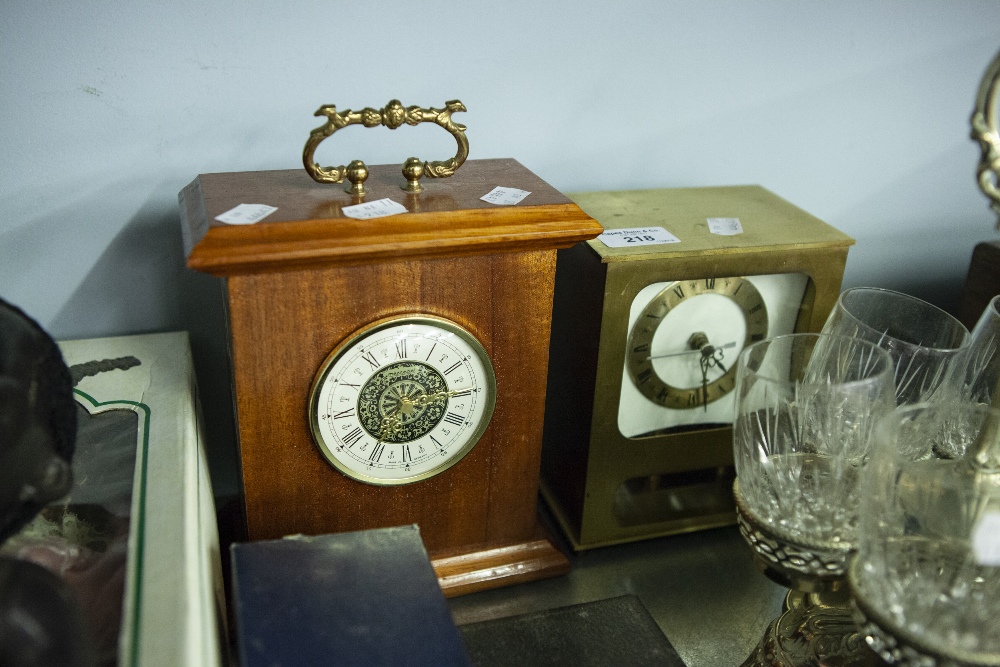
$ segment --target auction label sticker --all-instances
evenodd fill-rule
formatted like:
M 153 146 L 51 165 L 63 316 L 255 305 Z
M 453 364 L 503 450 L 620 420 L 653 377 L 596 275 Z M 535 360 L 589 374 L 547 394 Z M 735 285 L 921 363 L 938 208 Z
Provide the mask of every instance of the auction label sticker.
M 976 560 L 979 565 L 1000 566 L 1000 511 L 986 511 L 978 520 L 973 530 L 972 545 Z
M 634 228 L 607 230 L 596 238 L 609 247 L 625 247 L 680 243 L 679 239 L 662 227 L 644 227 L 642 228 Z
M 710 233 L 718 235 L 728 236 L 742 234 L 743 230 L 740 220 L 737 218 L 706 218 Z
M 227 224 L 242 225 L 253 224 L 262 220 L 277 210 L 279 210 L 275 207 L 261 204 L 241 204 L 215 217 L 216 220 Z
M 405 206 L 389 198 L 382 199 L 341 208 L 342 213 L 351 218 L 363 220 L 390 216 L 408 212 Z
M 515 205 L 531 194 L 531 192 L 518 189 L 497 186 L 487 194 L 479 199 L 497 205 Z

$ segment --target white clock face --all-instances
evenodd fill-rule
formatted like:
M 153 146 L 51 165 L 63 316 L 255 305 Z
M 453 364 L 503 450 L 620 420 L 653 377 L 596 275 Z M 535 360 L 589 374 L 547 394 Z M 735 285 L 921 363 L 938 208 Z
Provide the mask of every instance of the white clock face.
M 347 476 L 370 484 L 391 485 L 417 482 L 443 472 L 467 454 L 482 436 L 492 415 L 495 402 L 496 385 L 493 367 L 485 350 L 469 332 L 452 322 L 427 315 L 389 319 L 359 332 L 332 352 L 320 369 L 311 394 L 309 417 L 314 440 L 327 461 Z
M 767 333 L 768 312 L 759 291 L 745 278 L 727 277 L 677 281 L 662 289 L 643 309 L 632 328 L 628 339 L 626 364 L 632 384 L 648 399 L 667 408 L 704 408 L 734 389 L 736 368 L 725 353 L 764 339 Z
M 760 339 L 793 332 L 808 281 L 804 274 L 776 274 L 757 276 L 698 279 L 654 283 L 641 289 L 631 304 L 627 346 L 618 416 L 619 431 L 626 437 L 639 437 L 678 427 L 708 424 L 730 424 L 733 419 L 733 393 L 736 360 L 745 346 Z

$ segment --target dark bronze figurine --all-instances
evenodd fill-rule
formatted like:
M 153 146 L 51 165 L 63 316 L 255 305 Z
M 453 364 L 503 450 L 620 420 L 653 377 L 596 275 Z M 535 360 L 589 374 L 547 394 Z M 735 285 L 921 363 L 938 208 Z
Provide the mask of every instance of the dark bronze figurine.
M 12 305 L 0 299 L 0 544 L 33 519 L 46 505 L 68 493 L 72 484 L 71 461 L 76 437 L 76 412 L 70 373 L 55 342 L 36 322 Z M 0 665 L 17 667 L 38 666 L 92 666 L 93 652 L 80 606 L 68 584 L 36 563 L 0 556 Z

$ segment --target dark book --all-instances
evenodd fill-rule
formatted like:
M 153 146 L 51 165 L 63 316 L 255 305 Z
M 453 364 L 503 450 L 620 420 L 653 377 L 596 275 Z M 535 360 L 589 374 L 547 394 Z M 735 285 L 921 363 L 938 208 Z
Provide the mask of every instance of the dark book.
M 531 667 L 535 665 L 577 667 L 605 667 L 609 665 L 684 667 L 684 663 L 637 596 L 625 595 L 620 597 L 465 625 L 459 628 L 473 662 L 478 667 L 497 667 L 506 666 Z
M 239 657 L 243 667 L 306 667 L 312 665 L 372 666 L 377 665 L 471 665 L 440 588 L 416 525 L 319 536 L 236 544 L 231 548 L 233 569 L 233 599 Z

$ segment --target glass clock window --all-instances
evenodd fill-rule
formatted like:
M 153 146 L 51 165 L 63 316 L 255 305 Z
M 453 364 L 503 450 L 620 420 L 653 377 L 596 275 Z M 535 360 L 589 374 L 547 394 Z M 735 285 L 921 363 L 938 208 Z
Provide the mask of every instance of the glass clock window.
M 634 438 L 663 433 L 680 426 L 730 424 L 733 418 L 732 390 L 735 383 L 735 361 L 744 347 L 759 340 L 794 331 L 808 281 L 803 273 L 690 279 L 652 283 L 638 292 L 630 307 L 628 334 L 617 426 L 623 436 Z

